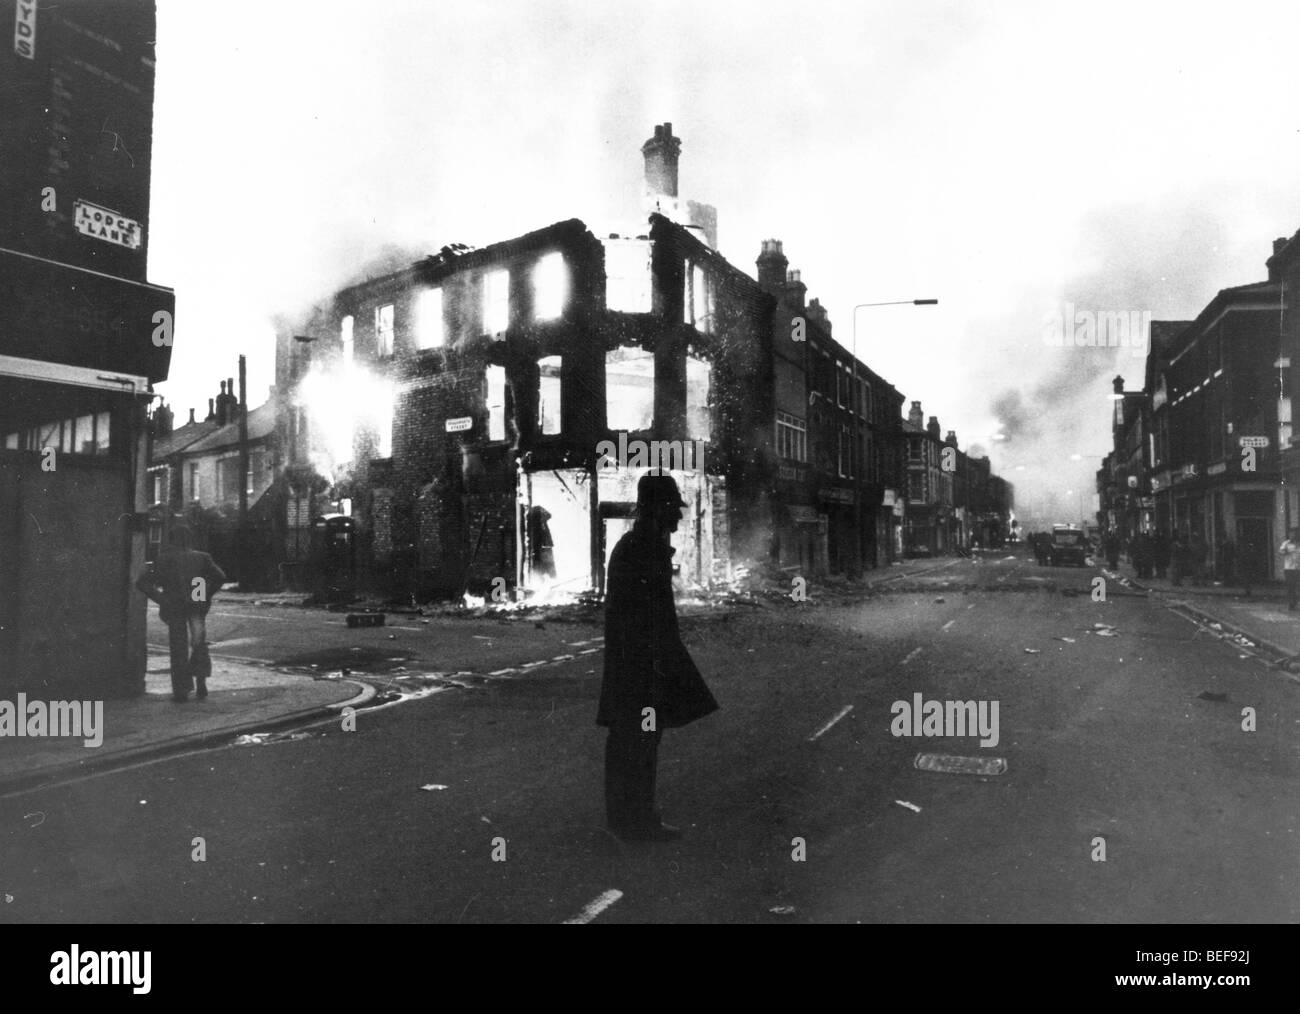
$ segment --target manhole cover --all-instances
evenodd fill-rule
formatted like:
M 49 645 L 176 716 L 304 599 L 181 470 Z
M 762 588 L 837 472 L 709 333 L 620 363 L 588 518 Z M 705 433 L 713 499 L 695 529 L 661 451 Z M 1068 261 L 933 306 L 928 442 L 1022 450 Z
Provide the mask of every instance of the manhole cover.
M 915 760 L 916 769 L 942 773 L 948 773 L 982 775 L 998 775 L 1006 772 L 1007 766 L 1005 758 L 988 758 L 935 754 L 918 754 Z

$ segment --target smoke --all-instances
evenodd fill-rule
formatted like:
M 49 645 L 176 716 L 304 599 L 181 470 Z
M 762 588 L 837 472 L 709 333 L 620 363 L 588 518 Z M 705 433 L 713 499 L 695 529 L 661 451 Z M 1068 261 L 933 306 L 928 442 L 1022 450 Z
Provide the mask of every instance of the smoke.
M 1082 220 L 1070 262 L 1081 266 L 1075 274 L 1041 286 L 1005 318 L 978 321 L 972 347 L 1006 347 L 1006 334 L 1016 334 L 1014 370 L 998 372 L 986 410 L 996 422 L 993 468 L 1016 486 L 1016 505 L 1030 528 L 1094 514 L 1095 475 L 1103 455 L 1111 449 L 1112 378 L 1123 375 L 1126 391 L 1141 390 L 1145 383 L 1146 347 L 1077 346 L 1073 342 L 1073 313 L 1147 315 L 1153 320 L 1192 319 L 1218 289 L 1261 278 L 1267 249 L 1258 251 L 1259 269 L 1254 277 L 1225 278 L 1226 229 L 1207 203 L 1193 207 L 1113 206 L 1095 211 Z M 1066 344 L 1052 348 L 1043 337 L 1051 319 L 1064 320 Z

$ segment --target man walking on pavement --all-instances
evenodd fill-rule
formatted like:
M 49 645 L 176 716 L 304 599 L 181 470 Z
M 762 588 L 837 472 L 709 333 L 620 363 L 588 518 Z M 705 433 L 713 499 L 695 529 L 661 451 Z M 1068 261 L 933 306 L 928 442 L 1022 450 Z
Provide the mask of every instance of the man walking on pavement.
M 1292 528 L 1288 537 L 1281 545 L 1279 550 L 1283 558 L 1283 570 L 1287 591 L 1290 611 L 1295 611 L 1297 607 L 1297 598 L 1300 593 L 1300 529 Z
M 671 534 L 677 529 L 684 503 L 673 477 L 648 472 L 639 480 L 634 527 L 620 539 L 611 553 L 608 571 L 605 628 L 605 665 L 596 724 L 609 728 L 605 754 L 605 790 L 607 823 L 612 832 L 626 840 L 670 840 L 680 837 L 681 831 L 663 823 L 654 802 L 658 745 L 663 729 L 683 726 L 719 708 L 681 640 L 673 598 Z
M 226 580 L 226 576 L 209 554 L 191 548 L 191 531 L 186 525 L 176 524 L 169 531 L 169 546 L 160 553 L 151 570 L 147 570 L 136 582 L 136 587 L 159 606 L 159 618 L 168 625 L 171 679 L 174 700 L 184 702 L 192 688 L 199 700 L 207 697 L 206 679 L 212 672 L 206 641 L 206 618 L 213 596 Z

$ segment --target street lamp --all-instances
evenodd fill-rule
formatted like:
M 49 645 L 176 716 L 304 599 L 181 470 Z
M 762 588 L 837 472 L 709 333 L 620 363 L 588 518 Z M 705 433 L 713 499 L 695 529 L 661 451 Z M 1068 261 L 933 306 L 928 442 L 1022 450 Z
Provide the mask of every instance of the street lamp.
M 853 570 L 854 577 L 860 576 L 862 563 L 862 529 L 863 523 L 861 477 L 864 462 L 861 461 L 861 442 L 850 440 L 853 451 L 851 466 L 854 470 L 855 526 Z M 858 359 L 856 352 L 857 330 L 857 311 L 863 308 L 898 305 L 938 305 L 938 299 L 913 299 L 898 301 L 874 302 L 854 305 L 853 312 L 852 381 L 849 404 L 851 410 L 858 393 L 857 374 Z M 852 433 L 856 434 L 858 427 L 855 419 Z

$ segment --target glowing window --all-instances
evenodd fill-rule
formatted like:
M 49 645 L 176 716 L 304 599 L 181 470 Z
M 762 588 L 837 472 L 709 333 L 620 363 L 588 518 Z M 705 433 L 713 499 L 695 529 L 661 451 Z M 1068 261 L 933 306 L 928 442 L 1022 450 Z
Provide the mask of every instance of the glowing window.
M 540 258 L 533 270 L 534 300 L 534 317 L 538 320 L 548 320 L 560 317 L 563 313 L 568 294 L 569 284 L 568 272 L 562 253 L 556 252 Z
M 538 361 L 540 376 L 538 406 L 538 422 L 543 435 L 552 435 L 561 433 L 561 390 L 562 356 L 547 356 Z
M 654 355 L 642 348 L 623 346 L 606 353 L 606 412 L 607 426 L 612 430 L 640 431 L 650 429 L 653 424 L 654 406 Z
M 76 418 L 76 428 L 73 445 L 74 453 L 89 454 L 95 454 L 94 425 L 94 417 L 89 414 Z
M 648 313 L 652 308 L 651 246 L 648 241 L 611 239 L 604 242 L 606 278 L 606 309 L 619 312 Z
M 692 274 L 693 322 L 698 330 L 711 334 L 713 330 L 713 322 L 707 288 L 707 281 L 706 276 L 701 266 L 695 264 Z
M 506 376 L 504 367 L 492 365 L 486 368 L 486 406 L 488 410 L 488 439 L 493 440 L 502 440 L 506 439 L 505 414 L 505 402 Z
M 392 304 L 385 304 L 376 308 L 375 315 L 376 353 L 380 357 L 392 356 L 394 349 L 394 308 Z
M 343 363 L 349 364 L 353 362 L 354 354 L 354 318 L 350 314 L 342 318 L 340 333 Z
M 686 360 L 686 378 L 687 382 L 686 403 L 688 438 L 693 439 L 709 440 L 711 436 L 710 401 L 711 363 L 689 356 Z
M 422 290 L 418 296 L 416 342 L 419 349 L 441 348 L 445 343 L 443 308 L 443 294 L 440 286 Z
M 483 288 L 483 329 L 486 334 L 496 335 L 505 332 L 509 326 L 509 271 L 500 270 L 487 273 L 484 277 Z

